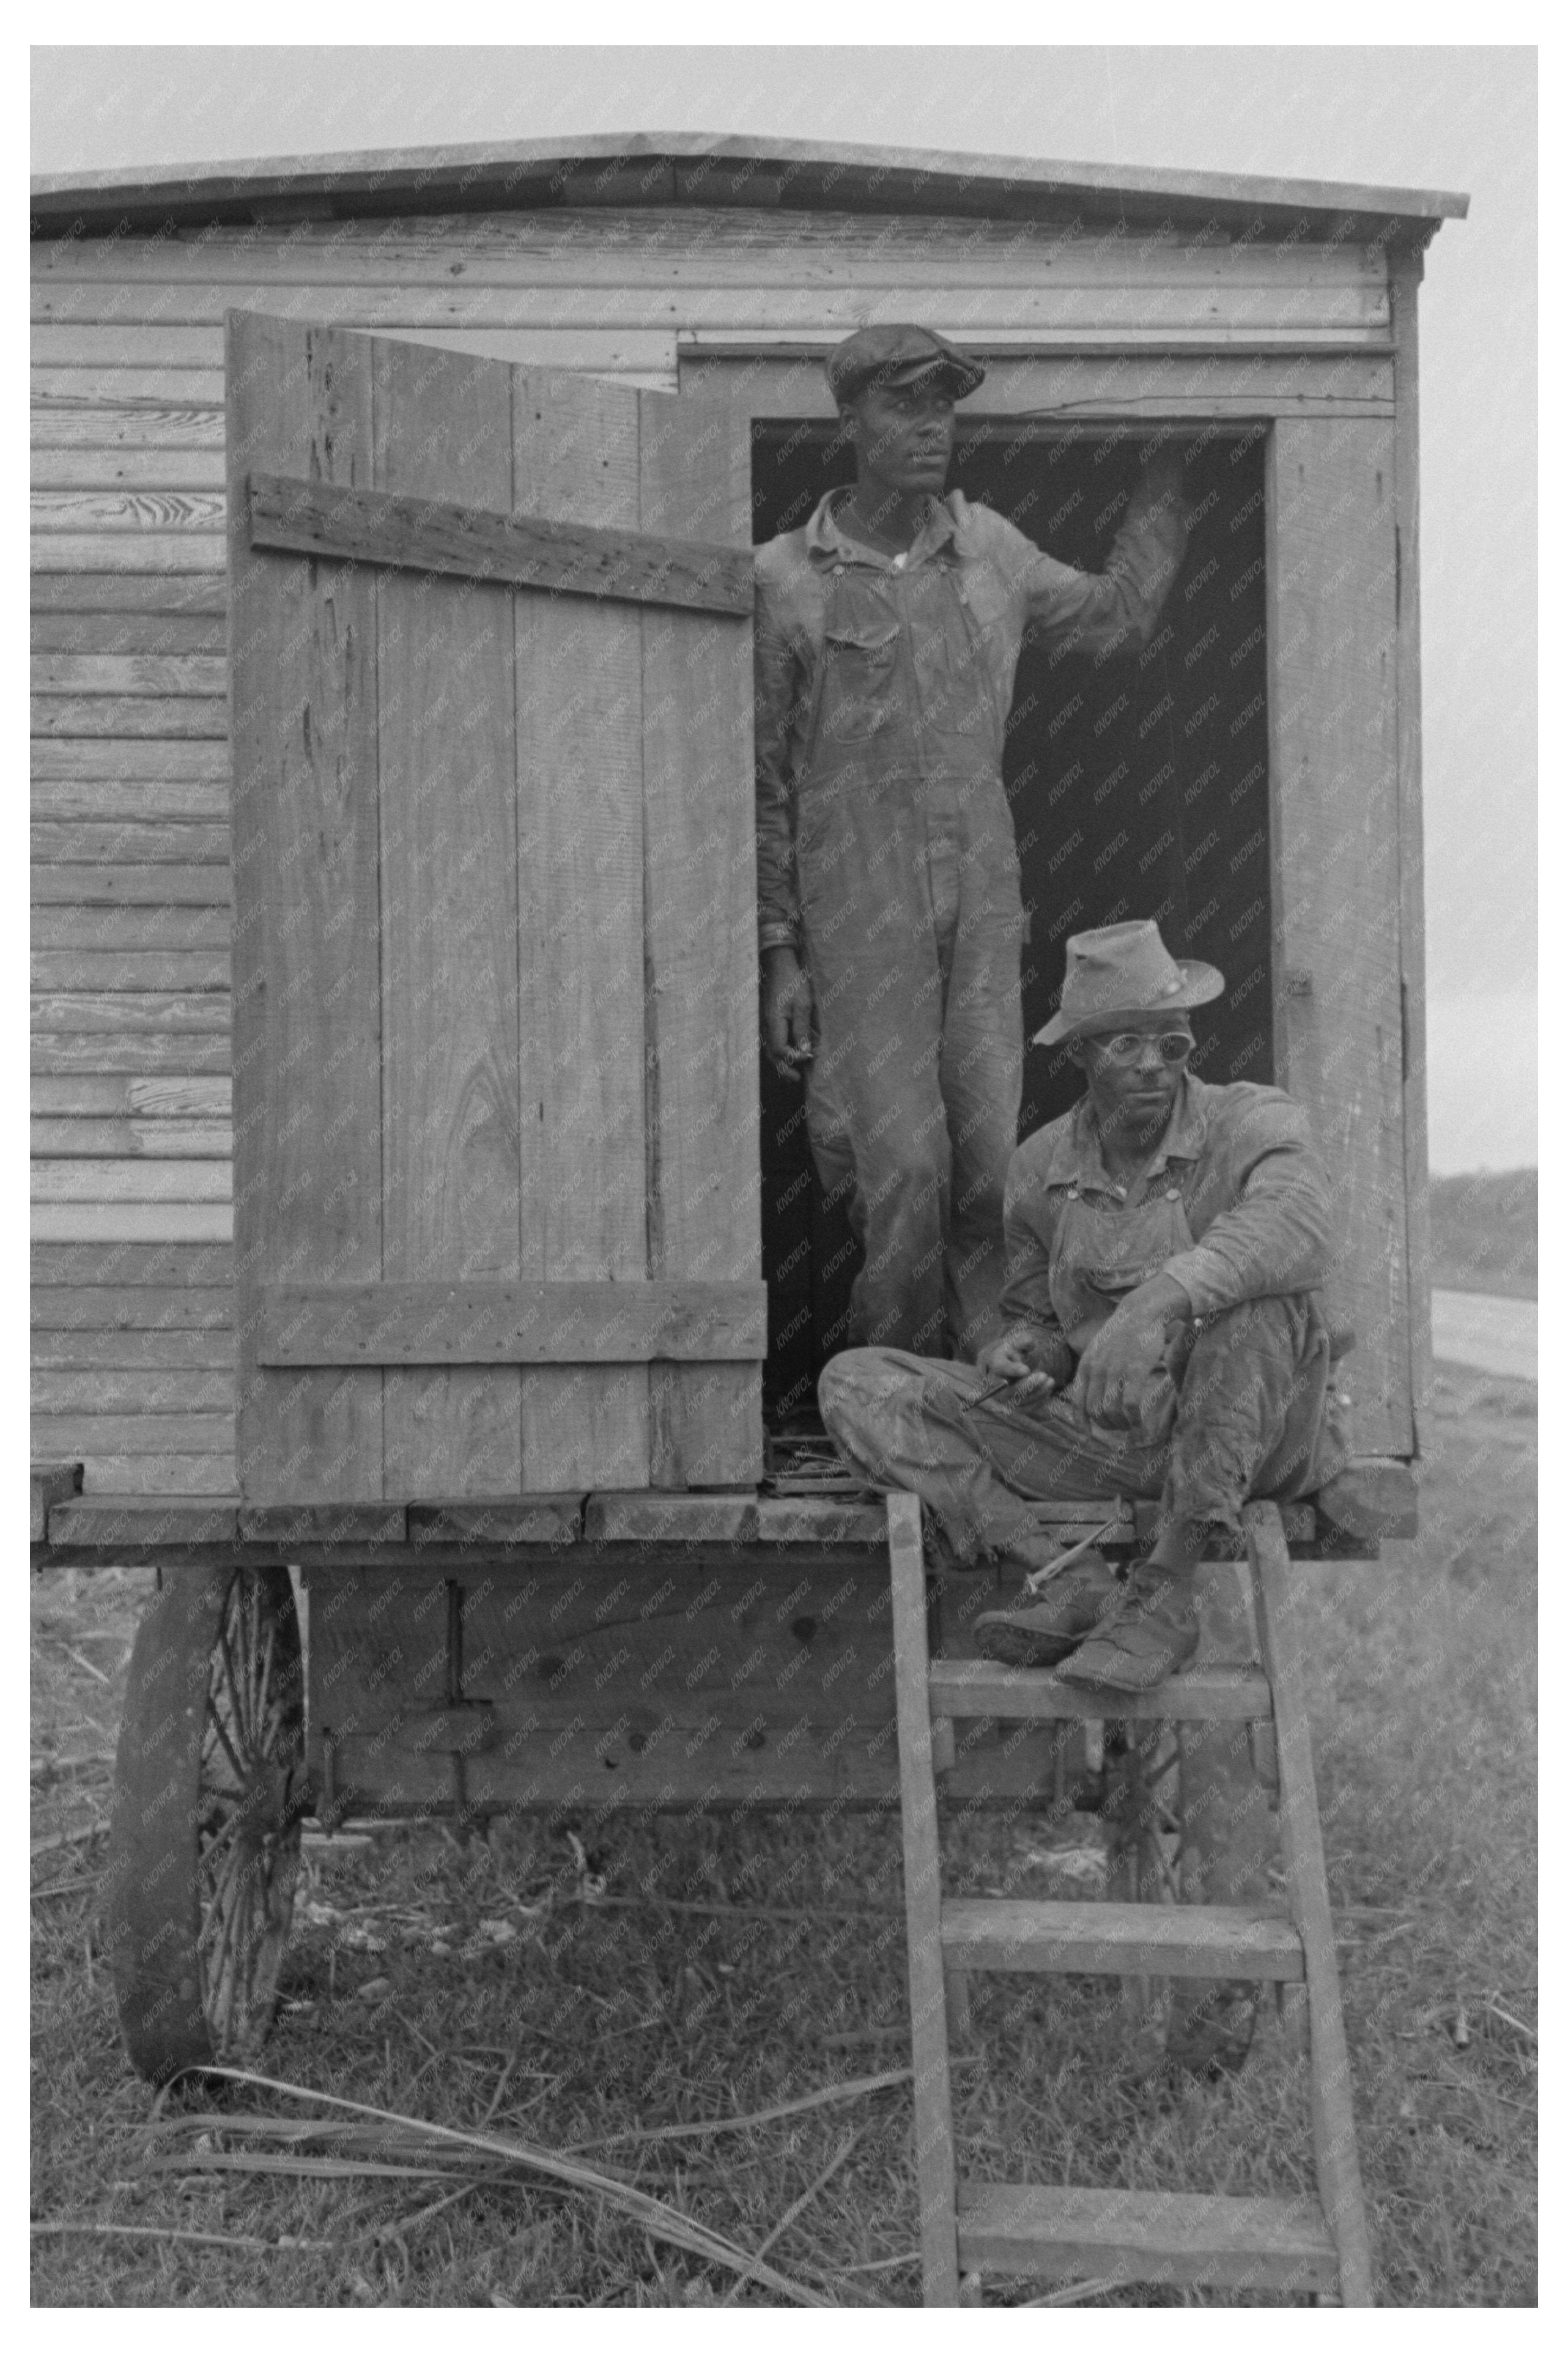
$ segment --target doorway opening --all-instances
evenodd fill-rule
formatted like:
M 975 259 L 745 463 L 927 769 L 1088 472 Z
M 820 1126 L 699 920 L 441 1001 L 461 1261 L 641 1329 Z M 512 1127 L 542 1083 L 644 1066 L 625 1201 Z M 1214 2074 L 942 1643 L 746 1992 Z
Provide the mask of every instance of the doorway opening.
M 1226 428 L 1189 451 L 1187 488 L 1195 520 L 1187 554 L 1149 648 L 1099 664 L 1079 653 L 1052 654 L 1029 632 L 1019 662 L 1003 768 L 1020 851 L 1028 931 L 1022 961 L 1025 1038 L 1045 1023 L 1061 986 L 1068 934 L 1131 917 L 1154 916 L 1172 954 L 1209 960 L 1225 975 L 1226 996 L 1199 1014 L 1193 1070 L 1211 1082 L 1273 1080 L 1264 491 L 1265 424 Z M 814 1421 L 816 1375 L 847 1341 L 849 1294 L 860 1255 L 842 1210 L 825 1202 L 809 1151 L 802 1086 L 779 1078 L 764 1059 L 761 1079 L 762 1229 L 770 1314 L 764 1415 L 772 1430 Z M 951 485 L 1006 515 L 1054 556 L 1090 571 L 1103 566 L 1138 471 L 1139 436 L 1133 430 L 961 415 Z M 852 456 L 833 421 L 766 418 L 753 424 L 753 536 L 758 543 L 804 523 L 824 492 L 853 480 Z M 1077 1074 L 1060 1050 L 1026 1047 L 1021 1136 L 1068 1109 L 1081 1089 Z

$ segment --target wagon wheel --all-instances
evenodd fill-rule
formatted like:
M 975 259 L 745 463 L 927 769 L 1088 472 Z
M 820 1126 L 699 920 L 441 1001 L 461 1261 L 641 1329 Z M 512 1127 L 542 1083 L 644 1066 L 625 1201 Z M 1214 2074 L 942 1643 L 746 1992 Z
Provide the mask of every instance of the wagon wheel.
M 252 2060 L 269 2031 L 291 1915 L 306 1788 L 301 1642 L 290 1579 L 283 1568 L 174 1570 L 139 1627 L 131 1663 L 117 1762 L 108 1915 L 120 2021 L 131 2059 L 142 2073 L 163 2082 L 183 2066 Z

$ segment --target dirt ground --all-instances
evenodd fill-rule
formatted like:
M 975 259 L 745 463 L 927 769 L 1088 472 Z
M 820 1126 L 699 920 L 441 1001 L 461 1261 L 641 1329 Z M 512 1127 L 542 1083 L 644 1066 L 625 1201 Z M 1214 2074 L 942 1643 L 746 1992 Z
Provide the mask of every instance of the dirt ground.
M 360 2100 L 386 2112 L 570 2149 L 753 2253 L 783 2223 L 766 2260 L 817 2300 L 879 2306 L 919 2301 L 897 1827 L 844 1818 L 830 1824 L 686 1822 L 595 1832 L 590 1848 L 514 1823 L 465 1850 L 436 1829 L 311 1842 L 268 2073 L 283 2084 Z M 1427 1418 L 1420 1543 L 1389 1546 L 1380 1567 L 1308 1566 L 1314 1623 L 1310 1701 L 1380 2302 L 1411 2306 L 1530 2304 L 1535 2292 L 1535 1389 L 1441 1367 Z M 33 1586 L 33 2299 L 45 2305 L 687 2305 L 722 2302 L 736 2280 L 595 2197 L 484 2167 L 436 2177 L 428 2147 L 397 2126 L 351 2128 L 289 2093 L 205 2086 L 155 2101 L 122 2059 L 101 1951 L 99 1915 L 121 1689 L 149 1571 L 41 1576 Z M 1289 2190 L 1310 2178 L 1301 2068 L 1271 2018 L 1239 2078 L 1156 2088 L 1127 2079 L 1121 2016 L 1100 1981 L 979 1980 L 974 2035 L 954 2075 L 961 2169 L 979 2175 L 1166 2188 Z M 1104 1868 L 1099 1824 L 1082 1813 L 1002 1853 L 979 1831 L 952 1851 L 969 1885 L 1094 1894 Z M 1226 2301 L 1088 2289 L 1050 2301 Z M 1042 2283 L 997 2285 L 997 2301 L 1043 2301 Z M 740 2300 L 774 2304 L 781 2294 L 753 2280 Z

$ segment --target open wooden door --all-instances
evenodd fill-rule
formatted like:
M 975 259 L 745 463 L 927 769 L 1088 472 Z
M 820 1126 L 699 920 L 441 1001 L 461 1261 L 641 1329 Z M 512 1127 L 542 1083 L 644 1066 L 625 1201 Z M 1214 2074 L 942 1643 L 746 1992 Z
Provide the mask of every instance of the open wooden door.
M 760 1366 L 767 1342 L 759 1252 L 748 446 L 745 416 L 613 385 L 249 313 L 229 314 L 227 344 L 235 898 L 234 1055 L 239 1482 L 250 1503 L 503 1497 L 563 1490 L 750 1484 L 761 1472 Z

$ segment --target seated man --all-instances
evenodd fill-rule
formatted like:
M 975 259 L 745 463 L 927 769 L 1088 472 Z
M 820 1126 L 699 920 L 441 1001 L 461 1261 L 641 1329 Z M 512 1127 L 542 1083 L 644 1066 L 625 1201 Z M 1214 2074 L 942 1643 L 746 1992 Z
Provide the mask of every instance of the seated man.
M 885 1348 L 845 1351 L 825 1366 L 819 1388 L 823 1420 L 842 1454 L 881 1483 L 919 1493 L 961 1566 L 990 1556 L 1035 1574 L 1056 1552 L 1026 1500 L 1082 1500 L 1106 1495 L 1160 1498 L 1157 1540 L 1125 1586 L 1097 1556 L 976 1623 L 981 1651 L 1013 1664 L 1061 1665 L 1065 1677 L 1114 1692 L 1147 1690 L 1190 1658 L 1198 1645 L 1194 1566 L 1216 1537 L 1229 1557 L 1242 1555 L 1241 1505 L 1252 1495 L 1286 1499 L 1311 1493 L 1343 1466 L 1343 1448 L 1329 1422 L 1330 1337 L 1318 1294 L 1329 1267 L 1331 1229 L 1328 1187 L 1301 1109 L 1281 1091 L 1254 1084 L 1208 1085 L 1189 1073 L 1190 1008 L 1224 992 L 1214 967 L 1171 958 L 1153 921 L 1124 923 L 1070 937 L 1061 1007 L 1036 1042 L 1067 1039 L 1086 1087 L 1077 1105 L 1017 1147 L 1005 1183 L 1006 1331 L 970 1368 Z

